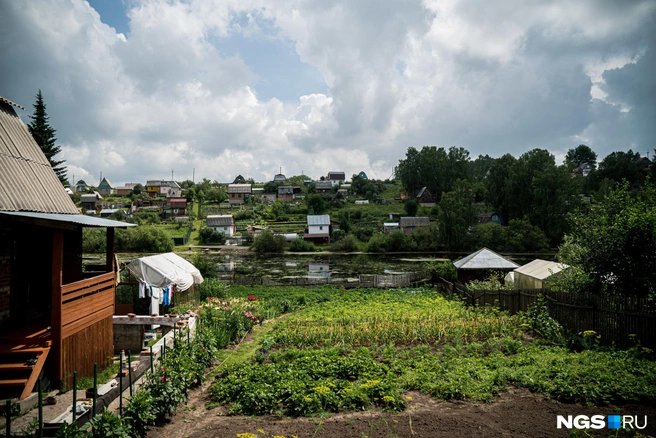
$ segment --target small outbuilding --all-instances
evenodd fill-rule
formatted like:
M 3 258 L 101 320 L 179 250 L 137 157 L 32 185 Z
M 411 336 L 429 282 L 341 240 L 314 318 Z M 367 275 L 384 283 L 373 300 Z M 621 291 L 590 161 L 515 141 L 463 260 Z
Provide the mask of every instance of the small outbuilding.
M 556 262 L 537 259 L 514 270 L 514 283 L 515 289 L 539 289 L 548 288 L 549 280 L 554 276 L 565 270 L 569 269 L 569 266 Z
M 493 271 L 500 271 L 505 272 L 514 270 L 520 266 L 518 264 L 500 255 L 493 251 L 486 248 L 483 248 L 453 263 L 458 272 L 458 280 L 464 283 L 474 280 L 483 280 Z

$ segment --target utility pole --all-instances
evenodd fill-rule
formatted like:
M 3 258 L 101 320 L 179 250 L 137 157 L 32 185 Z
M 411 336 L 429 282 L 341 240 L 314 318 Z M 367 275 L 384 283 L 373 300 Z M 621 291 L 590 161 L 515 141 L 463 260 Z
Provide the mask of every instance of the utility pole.
M 172 174 L 171 181 L 174 181 L 174 171 L 172 168 Z
M 195 168 L 193 168 L 192 173 L 192 183 L 196 184 L 195 183 Z

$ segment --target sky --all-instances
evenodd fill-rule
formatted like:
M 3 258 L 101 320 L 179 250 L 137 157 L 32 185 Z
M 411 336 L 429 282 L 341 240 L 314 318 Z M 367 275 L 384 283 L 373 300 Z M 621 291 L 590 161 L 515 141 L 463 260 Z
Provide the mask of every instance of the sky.
M 349 176 L 364 170 L 371 178 L 388 179 L 409 146 L 465 147 L 474 159 L 480 154 L 517 156 L 536 147 L 550 150 L 560 164 L 567 150 L 586 143 L 602 158 L 612 151 L 634 150 L 653 157 L 656 144 L 656 1 L 560 0 L 538 2 L 471 0 L 360 0 L 356 1 L 296 0 L 44 0 L 33 2 L 0 0 L 0 95 L 26 107 L 18 113 L 27 124 L 40 88 L 70 176 L 97 185 L 101 173 L 116 185 L 150 179 L 207 179 L 230 183 L 238 174 L 266 182 L 281 170 L 288 176 L 304 173 L 316 179 L 330 171 L 344 171 Z

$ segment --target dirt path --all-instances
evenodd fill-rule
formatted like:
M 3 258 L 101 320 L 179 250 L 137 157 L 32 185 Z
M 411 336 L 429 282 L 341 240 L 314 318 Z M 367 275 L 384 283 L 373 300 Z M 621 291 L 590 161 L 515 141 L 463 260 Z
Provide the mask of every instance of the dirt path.
M 225 408 L 206 410 L 208 382 L 203 387 L 192 392 L 187 405 L 179 408 L 168 424 L 152 428 L 149 437 L 182 438 L 234 437 L 242 433 L 251 433 L 258 437 L 267 438 L 277 436 L 305 438 L 310 437 L 352 437 L 361 438 L 386 437 L 569 437 L 569 430 L 556 428 L 556 415 L 603 415 L 616 414 L 647 415 L 652 422 L 642 434 L 656 435 L 656 406 L 624 406 L 618 409 L 611 407 L 591 407 L 558 403 L 523 389 L 512 389 L 505 393 L 493 403 L 481 404 L 457 401 L 437 401 L 418 393 L 409 393 L 409 407 L 405 412 L 397 414 L 375 411 L 338 414 L 309 418 L 226 416 Z M 610 436 L 609 429 L 604 429 L 597 435 L 580 435 L 585 436 Z

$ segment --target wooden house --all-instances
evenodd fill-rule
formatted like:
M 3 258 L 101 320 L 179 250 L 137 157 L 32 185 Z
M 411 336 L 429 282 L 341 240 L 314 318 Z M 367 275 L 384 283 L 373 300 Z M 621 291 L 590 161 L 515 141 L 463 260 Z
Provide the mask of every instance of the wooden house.
M 95 211 L 102 207 L 102 203 L 103 197 L 96 191 L 90 194 L 81 194 L 81 205 L 85 210 L 90 211 Z
M 112 183 L 106 178 L 103 178 L 98 187 L 98 192 L 103 196 L 110 196 L 116 194 L 116 189 Z
M 420 189 L 420 190 L 417 194 L 417 195 L 416 199 L 418 204 L 424 206 L 431 207 L 435 205 L 435 200 L 427 188 L 428 187 L 424 187 Z
M 75 186 L 76 188 L 75 192 L 79 193 L 81 192 L 85 192 L 90 188 L 84 180 L 79 180 Z
M 246 197 L 252 195 L 252 188 L 251 184 L 240 184 L 234 183 L 228 185 L 227 193 L 229 205 L 236 205 L 243 204 Z
M 165 215 L 168 217 L 172 217 L 176 218 L 185 216 L 186 212 L 187 204 L 187 200 L 184 198 L 168 198 L 165 208 Z
M 332 184 L 330 181 L 326 181 L 318 180 L 319 181 L 315 181 L 315 190 L 317 194 L 327 194 L 332 192 Z
M 282 174 L 276 174 L 274 177 L 273 182 L 275 186 L 285 185 L 287 181 L 286 177 Z
M 62 189 L 62 185 L 45 156 L 15 112 L 13 106 L 22 107 L 0 97 L 0 180 L 0 397 L 28 397 L 42 371 L 49 378 L 51 387 L 71 386 L 74 370 L 81 376 L 91 376 L 95 362 L 102 369 L 113 364 L 113 317 L 115 301 L 116 270 L 114 252 L 114 228 L 134 225 L 79 214 L 76 206 Z M 82 260 L 82 227 L 105 227 L 107 244 L 106 262 L 91 271 L 83 271 Z
M 138 183 L 125 183 L 125 185 L 123 186 L 117 187 L 116 190 L 117 195 L 122 196 L 127 196 L 131 195 L 132 191 L 137 184 Z
M 279 186 L 278 189 L 277 199 L 283 201 L 290 202 L 293 200 L 294 196 L 294 190 L 292 186 Z

